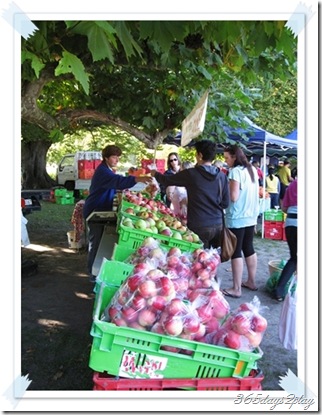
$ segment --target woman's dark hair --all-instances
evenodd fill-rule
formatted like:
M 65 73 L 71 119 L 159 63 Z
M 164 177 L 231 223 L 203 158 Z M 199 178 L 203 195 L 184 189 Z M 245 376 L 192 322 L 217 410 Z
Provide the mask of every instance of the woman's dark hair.
M 167 166 L 168 170 L 172 170 L 172 166 L 171 165 L 170 160 L 172 157 L 176 157 L 178 161 L 178 165 L 181 166 L 181 160 L 179 154 L 175 152 L 172 152 L 168 154 L 167 162 Z
M 197 153 L 201 153 L 203 158 L 203 161 L 210 162 L 208 161 L 212 162 L 214 159 L 216 155 L 216 145 L 213 141 L 204 139 L 206 140 L 201 140 L 196 142 L 195 147 Z
M 239 166 L 241 166 L 246 167 L 250 175 L 252 182 L 255 182 L 255 178 L 252 164 L 248 161 L 246 156 L 242 149 L 237 145 L 230 145 L 226 147 L 225 146 L 224 152 L 228 152 L 231 156 L 235 156 L 235 158 L 234 167 Z
M 118 157 L 122 155 L 122 151 L 118 146 L 114 145 L 107 145 L 102 151 L 102 157 L 103 159 L 107 158 L 111 156 L 118 156 Z
M 291 171 L 291 176 L 294 180 L 297 176 L 297 167 L 294 167 Z
M 274 175 L 274 171 L 275 171 L 274 167 L 270 166 L 268 169 L 269 176 L 270 180 L 273 180 Z

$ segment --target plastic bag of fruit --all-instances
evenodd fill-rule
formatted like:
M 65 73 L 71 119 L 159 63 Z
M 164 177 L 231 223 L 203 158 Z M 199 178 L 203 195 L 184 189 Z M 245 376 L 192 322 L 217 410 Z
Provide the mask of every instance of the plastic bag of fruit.
M 119 326 L 125 326 L 142 330 L 149 330 L 158 319 L 160 313 L 171 299 L 175 297 L 175 288 L 170 278 L 162 271 L 145 262 L 135 265 L 132 273 L 123 283 L 113 297 L 110 303 L 105 310 L 102 319 L 114 323 Z
M 148 195 L 149 198 L 154 199 L 160 192 L 160 187 L 158 183 L 154 177 L 152 178 L 152 182 L 147 185 L 143 191 L 144 193 Z
M 207 340 L 209 343 L 234 349 L 247 352 L 251 352 L 259 348 L 262 339 L 267 327 L 267 319 L 262 315 L 264 308 L 260 306 L 260 301 L 256 295 L 253 300 L 250 302 L 240 304 L 238 308 L 229 314 L 220 328 L 214 334 L 209 336 Z

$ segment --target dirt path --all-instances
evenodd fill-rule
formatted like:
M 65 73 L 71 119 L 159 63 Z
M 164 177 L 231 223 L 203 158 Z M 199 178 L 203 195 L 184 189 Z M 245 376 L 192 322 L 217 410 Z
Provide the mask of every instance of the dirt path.
M 32 245 L 42 245 L 43 252 L 22 248 L 22 259 L 31 259 L 37 262 L 38 270 L 37 274 L 22 277 L 22 375 L 29 374 L 29 378 L 32 382 L 28 390 L 91 390 L 93 386 L 92 379 L 93 373 L 88 364 L 92 340 L 90 333 L 94 300 L 93 285 L 88 280 L 86 273 L 86 252 L 78 252 L 68 248 L 66 233 L 70 228 L 68 223 L 65 228 L 46 234 L 42 228 L 29 234 Z M 258 255 L 258 268 L 257 281 L 259 289 L 256 293 L 244 289 L 242 299 L 227 298 L 233 310 L 242 302 L 251 301 L 256 294 L 264 307 L 263 314 L 268 320 L 269 324 L 261 345 L 263 356 L 258 363 L 265 376 L 262 386 L 264 390 L 280 390 L 279 377 L 286 374 L 288 368 L 297 375 L 297 354 L 283 349 L 278 338 L 278 324 L 282 304 L 273 301 L 265 289 L 265 284 L 268 277 L 268 261 L 272 259 L 288 259 L 288 250 L 286 242 L 263 239 L 256 237 L 256 248 Z M 222 279 L 222 288 L 231 287 L 232 279 L 229 262 L 220 266 L 219 275 Z

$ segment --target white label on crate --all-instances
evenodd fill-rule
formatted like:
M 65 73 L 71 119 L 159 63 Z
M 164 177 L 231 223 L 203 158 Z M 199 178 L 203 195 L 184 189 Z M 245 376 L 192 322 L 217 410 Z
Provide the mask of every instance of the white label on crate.
M 167 365 L 168 359 L 162 357 L 150 355 L 143 353 L 139 353 L 131 351 L 125 350 L 123 354 L 123 357 L 120 365 L 119 376 L 129 378 L 160 379 L 164 377 L 162 373 Z

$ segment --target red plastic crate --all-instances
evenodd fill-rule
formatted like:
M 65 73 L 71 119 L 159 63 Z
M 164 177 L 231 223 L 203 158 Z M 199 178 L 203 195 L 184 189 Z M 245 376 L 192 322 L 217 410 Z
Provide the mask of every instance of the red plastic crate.
M 95 159 L 94 162 L 94 169 L 95 169 L 101 164 L 102 160 L 100 159 Z
M 165 160 L 163 159 L 155 159 L 154 163 L 155 162 L 157 169 L 160 173 L 164 173 L 165 171 Z M 142 168 L 146 170 L 147 174 L 150 170 L 148 168 L 149 165 L 153 164 L 153 159 L 143 159 L 142 161 L 141 159 L 141 164 Z
M 287 241 L 286 237 L 285 228 L 285 222 L 283 222 L 283 226 L 282 239 L 283 241 Z
M 281 240 L 282 240 L 283 236 L 283 222 L 275 221 L 264 221 L 264 237 L 268 239 Z
M 210 378 L 174 379 L 132 379 L 116 377 L 110 375 L 106 372 L 94 372 L 93 380 L 94 384 L 93 390 L 120 390 L 124 391 L 135 390 L 173 390 L 177 389 L 192 390 L 262 390 L 261 382 L 264 378 L 263 373 L 259 370 L 251 370 L 250 376 L 242 378 Z
M 87 180 L 92 178 L 94 174 L 95 169 L 87 169 L 85 170 L 79 170 L 79 179 Z
M 92 160 L 78 160 L 78 168 L 80 171 L 83 170 L 90 170 L 94 169 L 94 161 Z

